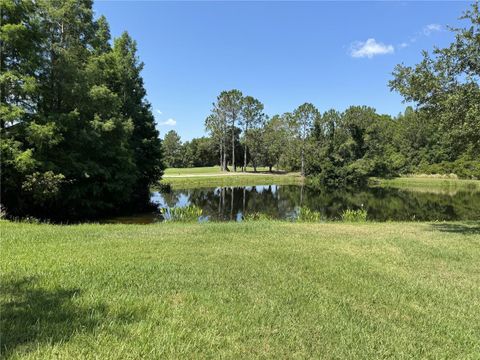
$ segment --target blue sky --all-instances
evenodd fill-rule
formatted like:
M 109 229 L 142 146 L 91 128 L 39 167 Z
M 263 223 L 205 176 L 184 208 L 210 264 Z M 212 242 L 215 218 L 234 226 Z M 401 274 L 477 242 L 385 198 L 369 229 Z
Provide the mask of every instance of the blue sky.
M 460 25 L 458 18 L 470 2 L 389 2 L 172 2 L 150 1 L 96 1 L 94 7 L 96 15 L 104 14 L 110 23 L 112 36 L 118 36 L 126 29 L 137 42 L 140 58 L 145 64 L 143 75 L 147 91 L 162 137 L 168 130 L 175 129 L 185 141 L 204 134 L 204 120 L 210 111 L 211 105 L 221 91 L 235 88 L 262 101 L 268 115 L 291 111 L 303 102 L 312 102 L 322 112 L 332 108 L 343 110 L 350 105 L 367 105 L 375 107 L 379 112 L 395 115 L 405 107 L 400 96 L 389 91 L 387 83 L 397 63 L 414 64 L 421 59 L 421 50 L 446 45 L 453 39 L 452 33 L 446 30 L 446 25 Z

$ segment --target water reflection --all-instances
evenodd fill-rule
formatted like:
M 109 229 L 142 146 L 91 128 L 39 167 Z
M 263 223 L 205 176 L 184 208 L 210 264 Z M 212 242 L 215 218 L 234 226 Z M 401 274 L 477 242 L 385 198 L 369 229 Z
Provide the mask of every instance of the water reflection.
M 368 212 L 368 220 L 384 221 L 391 220 L 399 221 L 470 220 L 480 220 L 480 191 L 459 190 L 452 192 L 439 192 L 435 193 L 411 191 L 392 188 L 369 188 L 353 191 L 325 190 L 311 189 L 307 187 L 292 185 L 267 185 L 261 186 L 206 188 L 179 190 L 173 190 L 168 193 L 153 193 L 152 200 L 160 207 L 195 205 L 203 209 L 204 216 L 203 220 L 241 220 L 244 214 L 255 213 L 263 213 L 277 219 L 294 219 L 300 206 L 305 206 L 322 214 L 322 218 L 326 220 L 339 219 L 343 211 L 347 209 L 356 209 L 363 206 Z M 160 219 L 154 215 L 151 215 L 151 221 Z M 141 220 L 146 220 L 144 215 Z

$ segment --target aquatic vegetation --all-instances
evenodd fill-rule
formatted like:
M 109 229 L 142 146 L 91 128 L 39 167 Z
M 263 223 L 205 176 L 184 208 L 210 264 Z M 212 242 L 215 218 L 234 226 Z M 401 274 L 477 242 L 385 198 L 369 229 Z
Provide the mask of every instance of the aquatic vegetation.
M 312 211 L 310 208 L 306 207 L 300 207 L 298 211 L 297 217 L 297 221 L 304 222 L 317 222 L 321 220 L 321 213 L 317 211 Z
M 342 214 L 341 217 L 342 221 L 347 222 L 365 222 L 367 219 L 367 210 L 363 209 L 363 207 L 360 209 L 355 210 L 349 209 L 345 210 Z
M 191 222 L 198 221 L 199 217 L 203 215 L 203 210 L 195 205 L 188 205 L 190 206 L 180 207 L 162 208 L 161 213 L 164 218 L 164 220 L 168 221 L 185 222 Z

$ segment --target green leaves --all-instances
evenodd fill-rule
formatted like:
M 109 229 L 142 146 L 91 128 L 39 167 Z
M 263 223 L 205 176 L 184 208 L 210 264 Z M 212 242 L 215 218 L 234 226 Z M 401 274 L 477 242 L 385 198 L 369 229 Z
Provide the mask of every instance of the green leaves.
M 92 2 L 88 0 L 26 1 L 2 1 L 2 21 L 0 35 L 2 50 L 0 84 L 0 103 L 2 147 L 2 201 L 10 215 L 32 215 L 44 218 L 66 219 L 94 217 L 125 208 L 146 208 L 149 200 L 149 186 L 159 179 L 163 170 L 161 145 L 140 74 L 142 66 L 137 57 L 135 42 L 126 32 L 116 41 L 112 50 L 108 24 L 105 18 L 93 19 Z
M 476 155 L 480 157 L 480 120 L 479 104 L 480 99 L 480 15 L 478 3 L 474 3 L 462 18 L 469 21 L 470 25 L 464 28 L 450 30 L 455 34 L 455 39 L 447 48 L 435 48 L 431 55 L 424 50 L 422 62 L 414 66 L 397 65 L 393 73 L 393 78 L 389 84 L 392 90 L 396 90 L 404 97 L 405 101 L 417 103 L 419 112 L 424 113 L 434 126 L 433 131 L 442 135 L 440 144 L 441 150 L 447 156 L 440 160 L 453 161 L 464 154 L 473 145 L 476 149 Z

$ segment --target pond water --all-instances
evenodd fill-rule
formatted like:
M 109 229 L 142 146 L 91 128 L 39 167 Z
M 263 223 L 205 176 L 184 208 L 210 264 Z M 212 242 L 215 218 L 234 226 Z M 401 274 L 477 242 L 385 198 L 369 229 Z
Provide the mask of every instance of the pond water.
M 230 220 L 241 221 L 245 214 L 260 213 L 276 219 L 295 219 L 298 209 L 302 206 L 321 213 L 324 220 L 335 220 L 340 219 L 342 212 L 347 209 L 366 209 L 368 213 L 368 220 L 390 221 L 480 220 L 480 191 L 476 189 L 451 189 L 432 191 L 413 191 L 393 188 L 371 187 L 353 191 L 325 190 L 311 189 L 307 187 L 295 185 L 268 185 L 264 186 L 226 187 L 173 190 L 167 193 L 154 192 L 151 199 L 159 208 L 180 207 L 188 205 L 196 205 L 204 211 L 200 221 L 217 220 Z M 162 220 L 160 213 L 150 213 L 129 217 L 117 218 L 115 222 L 138 223 L 148 223 Z

